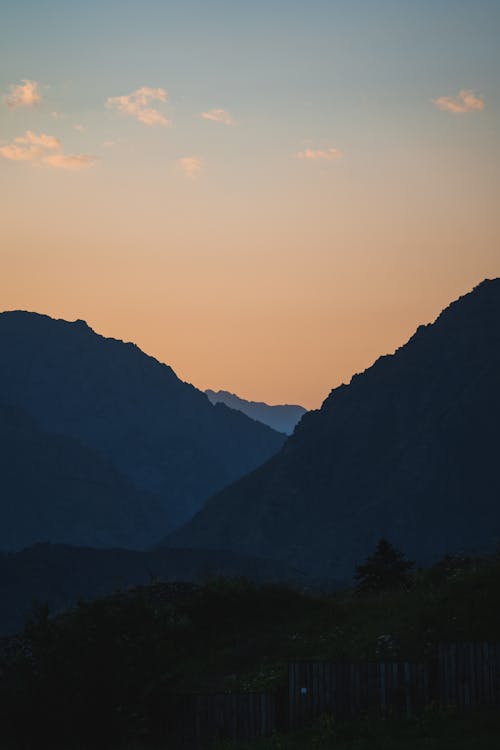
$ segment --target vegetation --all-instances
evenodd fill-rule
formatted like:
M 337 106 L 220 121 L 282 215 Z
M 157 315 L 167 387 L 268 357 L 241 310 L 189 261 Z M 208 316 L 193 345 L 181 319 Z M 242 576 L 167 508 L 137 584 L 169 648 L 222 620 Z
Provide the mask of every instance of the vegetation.
M 131 741 L 147 747 L 166 740 L 182 706 L 182 694 L 190 692 L 242 691 L 278 687 L 286 682 L 286 660 L 297 658 L 375 658 L 386 656 L 424 658 L 432 654 L 439 641 L 462 640 L 500 641 L 500 556 L 477 558 L 447 558 L 434 568 L 413 573 L 412 587 L 365 594 L 350 590 L 327 595 L 301 592 L 275 585 L 259 586 L 245 580 L 213 580 L 200 587 L 187 587 L 181 596 L 156 596 L 163 588 L 158 584 L 78 606 L 65 614 L 52 618 L 40 607 L 27 625 L 18 649 L 0 668 L 0 739 L 8 747 L 46 746 L 71 748 L 76 738 L 83 746 L 114 748 Z M 387 724 L 374 726 L 373 732 L 383 733 L 369 747 L 414 747 L 410 724 L 406 724 L 409 744 L 393 745 L 383 734 Z M 339 737 L 336 747 L 363 749 L 368 742 L 361 733 L 357 739 Z M 262 749 L 308 747 L 292 738 L 261 745 Z M 310 747 L 328 748 L 330 740 L 317 733 L 310 735 Z M 357 722 L 359 733 L 369 726 Z
M 288 735 L 277 735 L 270 739 L 246 745 L 221 744 L 213 750 L 473 750 L 497 750 L 500 740 L 500 718 L 497 712 L 481 712 L 462 717 L 430 710 L 426 715 L 417 719 L 400 721 L 364 720 L 353 722 L 336 722 L 326 715 L 311 729 Z
M 377 544 L 374 554 L 362 565 L 357 565 L 355 576 L 358 590 L 362 592 L 371 593 L 394 589 L 405 589 L 409 587 L 411 580 L 410 573 L 415 566 L 414 562 L 408 561 L 402 552 L 398 551 L 385 539 L 381 539 Z

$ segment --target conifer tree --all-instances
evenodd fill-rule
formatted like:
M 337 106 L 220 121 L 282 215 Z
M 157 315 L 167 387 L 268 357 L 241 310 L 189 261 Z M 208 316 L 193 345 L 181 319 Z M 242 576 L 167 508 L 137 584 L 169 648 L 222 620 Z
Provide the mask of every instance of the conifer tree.
M 410 574 L 414 567 L 414 562 L 407 560 L 404 554 L 396 549 L 385 539 L 380 539 L 372 556 L 368 557 L 365 563 L 356 567 L 355 577 L 357 590 L 361 592 L 372 593 L 393 589 L 408 589 L 411 578 Z

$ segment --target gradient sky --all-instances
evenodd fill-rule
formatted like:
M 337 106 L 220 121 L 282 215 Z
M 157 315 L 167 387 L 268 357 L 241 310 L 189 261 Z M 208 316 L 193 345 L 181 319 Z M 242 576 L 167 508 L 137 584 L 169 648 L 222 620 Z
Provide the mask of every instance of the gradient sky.
M 0 309 L 31 309 L 67 319 L 83 318 L 100 333 L 131 341 L 173 367 L 180 377 L 200 387 L 225 388 L 248 398 L 318 407 L 330 389 L 403 343 L 419 324 L 431 321 L 444 306 L 484 278 L 500 275 L 500 2 L 496 0 L 394 0 L 197 2 L 18 0 L 1 6 L 0 37 Z

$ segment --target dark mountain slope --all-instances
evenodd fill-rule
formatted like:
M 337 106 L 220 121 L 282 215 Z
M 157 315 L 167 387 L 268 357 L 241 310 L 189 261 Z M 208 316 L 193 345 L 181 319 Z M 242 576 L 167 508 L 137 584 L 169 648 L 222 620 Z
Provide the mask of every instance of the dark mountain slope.
M 72 437 L 100 452 L 139 489 L 157 494 L 165 505 L 165 524 L 173 519 L 177 524 L 190 517 L 210 495 L 257 466 L 274 454 L 283 444 L 284 436 L 222 405 L 213 406 L 202 392 L 179 380 L 171 368 L 146 355 L 135 345 L 97 335 L 82 321 L 71 323 L 28 312 L 7 312 L 0 314 L 0 399 L 7 404 L 21 407 L 33 416 L 42 429 Z
M 164 523 L 165 513 L 160 500 L 156 496 L 136 490 L 128 480 L 118 473 L 110 461 L 92 449 L 84 446 L 73 438 L 48 433 L 39 429 L 31 418 L 19 409 L 0 404 L 0 550 L 17 550 L 41 540 L 98 546 L 122 546 L 141 547 L 150 541 L 153 529 Z
M 381 357 L 371 368 L 353 378 L 350 384 L 333 390 L 319 411 L 307 413 L 280 453 L 250 475 L 215 496 L 194 519 L 170 538 L 171 545 L 213 547 L 279 558 L 322 575 L 347 578 L 352 575 L 354 564 L 371 552 L 378 538 L 385 536 L 419 562 L 429 561 L 444 553 L 483 548 L 500 540 L 500 470 L 498 466 L 500 421 L 500 279 L 486 281 L 448 307 L 432 325 L 421 326 L 407 344 L 391 356 Z
M 208 389 L 205 392 L 212 404 L 222 403 L 231 408 L 242 412 L 251 418 L 267 425 L 280 432 L 287 434 L 293 433 L 295 427 L 303 415 L 307 412 L 302 406 L 285 404 L 281 405 L 272 405 L 262 402 L 249 401 L 241 398 L 235 394 L 223 390 L 215 391 Z
M 84 599 L 92 599 L 137 585 L 148 583 L 152 580 L 200 582 L 216 576 L 248 578 L 257 582 L 287 581 L 302 584 L 307 581 L 302 574 L 276 561 L 258 559 L 217 551 L 170 549 L 151 551 L 137 551 L 122 549 L 95 549 L 48 544 L 39 544 L 19 552 L 0 555 L 0 634 L 14 633 L 21 629 L 32 611 L 34 602 L 47 604 L 52 613 L 67 608 Z

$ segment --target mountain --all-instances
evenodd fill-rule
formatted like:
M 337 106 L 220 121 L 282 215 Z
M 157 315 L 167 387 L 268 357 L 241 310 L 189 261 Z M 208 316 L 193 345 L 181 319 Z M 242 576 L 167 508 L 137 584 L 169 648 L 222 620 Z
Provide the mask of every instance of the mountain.
M 138 491 L 155 495 L 160 499 L 164 517 L 150 526 L 147 537 L 152 544 L 170 528 L 188 519 L 212 494 L 262 463 L 280 449 L 286 437 L 223 405 L 212 405 L 205 394 L 178 378 L 170 367 L 145 354 L 136 345 L 98 335 L 83 321 L 69 322 L 34 313 L 14 311 L 0 314 L 0 400 L 7 406 L 17 407 L 27 413 L 42 431 L 72 438 L 107 461 Z M 52 502 L 50 494 L 44 490 L 37 499 L 41 505 Z M 47 540 L 46 532 L 41 528 L 39 541 Z M 16 503 L 15 495 L 1 502 Z M 64 475 L 66 468 L 61 461 L 60 471 Z M 63 541 L 60 536 L 49 541 Z M 117 516 L 124 512 L 117 507 Z
M 205 392 L 212 404 L 222 403 L 231 408 L 242 412 L 252 419 L 267 425 L 278 431 L 289 435 L 293 432 L 296 425 L 307 410 L 301 406 L 297 405 L 269 405 L 263 402 L 257 402 L 245 400 L 232 393 L 222 390 L 216 392 L 208 388 Z
M 89 600 L 156 580 L 168 581 L 199 582 L 215 577 L 246 577 L 259 583 L 286 581 L 303 585 L 307 579 L 300 573 L 279 562 L 259 559 L 219 551 L 170 549 L 147 551 L 136 551 L 124 549 L 96 549 L 55 544 L 38 544 L 16 553 L 0 554 L 0 634 L 10 634 L 20 631 L 36 603 L 46 604 L 52 613 L 66 609 L 82 599 Z
M 500 442 L 500 279 L 486 281 L 445 309 L 434 323 L 419 327 L 407 344 L 330 393 L 320 410 L 306 414 L 281 451 L 267 463 L 212 498 L 201 512 L 169 539 L 167 544 L 232 550 L 279 559 L 320 575 L 346 580 L 352 576 L 355 564 L 364 560 L 381 537 L 385 537 L 419 563 L 430 562 L 445 553 L 478 550 L 494 545 L 500 538 L 500 471 L 498 461 Z
M 150 542 L 152 529 L 162 527 L 165 522 L 165 511 L 159 498 L 149 493 L 137 491 L 130 481 L 116 470 L 111 462 L 94 450 L 83 445 L 76 439 L 43 431 L 36 424 L 33 419 L 20 409 L 0 404 L 0 550 L 17 550 L 41 540 L 54 540 L 65 543 L 99 546 L 123 546 L 137 548 Z

